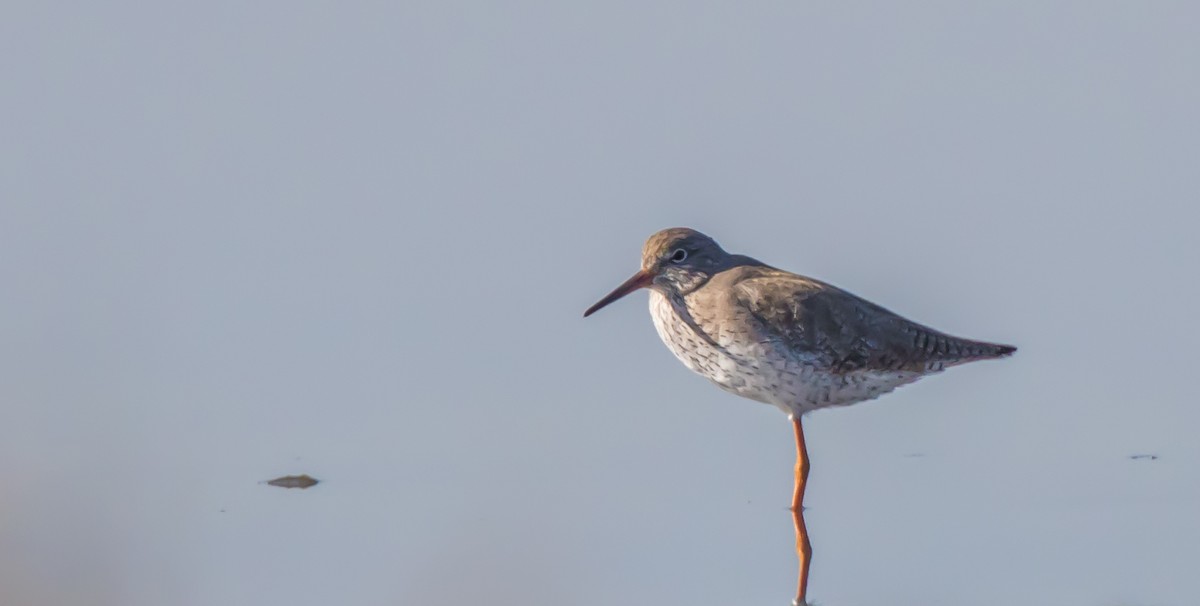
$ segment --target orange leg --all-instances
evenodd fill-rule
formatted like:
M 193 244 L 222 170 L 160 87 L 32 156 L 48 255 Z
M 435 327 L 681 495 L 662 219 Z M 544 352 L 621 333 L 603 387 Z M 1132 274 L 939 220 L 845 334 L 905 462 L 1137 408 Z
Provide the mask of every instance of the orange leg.
M 796 547 L 799 565 L 797 597 L 794 603 L 798 606 L 806 606 L 806 590 L 812 551 L 803 515 L 803 500 L 809 469 L 809 463 L 800 415 L 792 415 L 794 428 L 797 453 L 797 459 L 795 467 L 795 485 L 791 510 L 792 510 L 796 537 Z

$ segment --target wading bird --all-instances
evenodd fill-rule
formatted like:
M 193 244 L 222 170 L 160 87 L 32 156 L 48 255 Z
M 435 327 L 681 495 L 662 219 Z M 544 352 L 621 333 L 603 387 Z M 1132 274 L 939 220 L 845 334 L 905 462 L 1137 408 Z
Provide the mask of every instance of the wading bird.
M 950 366 L 1010 355 L 1015 347 L 958 338 L 911 321 L 866 300 L 818 280 L 776 269 L 749 257 L 726 252 L 712 238 L 689 228 L 671 228 L 653 234 L 644 245 L 640 270 L 584 313 L 586 317 L 637 289 L 650 289 L 650 313 L 661 340 L 685 366 L 735 395 L 776 406 L 786 412 L 793 423 L 797 454 L 792 508 L 800 570 L 795 604 L 806 605 L 806 589 L 812 552 L 804 522 L 802 505 L 809 466 L 802 425 L 802 415 L 817 409 L 852 404 L 874 398 Z

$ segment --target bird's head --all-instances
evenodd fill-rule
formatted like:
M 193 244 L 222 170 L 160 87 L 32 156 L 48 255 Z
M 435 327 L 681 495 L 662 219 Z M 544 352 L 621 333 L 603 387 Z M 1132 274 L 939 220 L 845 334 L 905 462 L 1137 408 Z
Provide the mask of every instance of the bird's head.
M 651 288 L 664 294 L 682 296 L 700 287 L 714 274 L 728 267 L 732 257 L 707 235 L 688 228 L 668 228 L 650 236 L 643 247 L 641 269 L 625 282 L 586 311 L 584 315 L 586 317 L 611 303 L 640 288 Z

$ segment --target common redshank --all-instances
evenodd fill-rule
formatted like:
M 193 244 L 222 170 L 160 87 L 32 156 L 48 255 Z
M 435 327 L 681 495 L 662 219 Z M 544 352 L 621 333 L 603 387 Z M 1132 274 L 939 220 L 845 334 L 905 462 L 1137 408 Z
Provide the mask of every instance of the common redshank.
M 799 563 L 796 605 L 805 605 L 812 551 L 803 517 L 803 501 L 809 466 L 802 425 L 803 414 L 822 408 L 848 405 L 874 398 L 950 366 L 1010 355 L 1015 347 L 955 337 L 911 321 L 859 297 L 821 281 L 780 270 L 746 256 L 726 252 L 709 236 L 688 228 L 670 228 L 653 234 L 644 245 L 640 270 L 584 313 L 586 317 L 637 289 L 650 289 L 650 313 L 661 340 L 685 366 L 735 395 L 776 406 L 788 414 L 793 424 L 797 455 L 792 509 Z

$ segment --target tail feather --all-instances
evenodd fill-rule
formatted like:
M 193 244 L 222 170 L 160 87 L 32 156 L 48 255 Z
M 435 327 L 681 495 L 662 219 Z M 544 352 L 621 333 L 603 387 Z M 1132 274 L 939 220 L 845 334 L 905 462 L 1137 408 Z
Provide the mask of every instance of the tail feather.
M 990 359 L 1007 357 L 1013 354 L 1018 347 L 1002 344 L 976 341 L 972 341 L 967 348 L 968 357 L 975 359 Z
M 1014 346 L 997 344 L 998 345 L 994 345 L 995 349 L 995 357 L 1006 357 L 1013 354 L 1017 351 L 1017 347 Z

